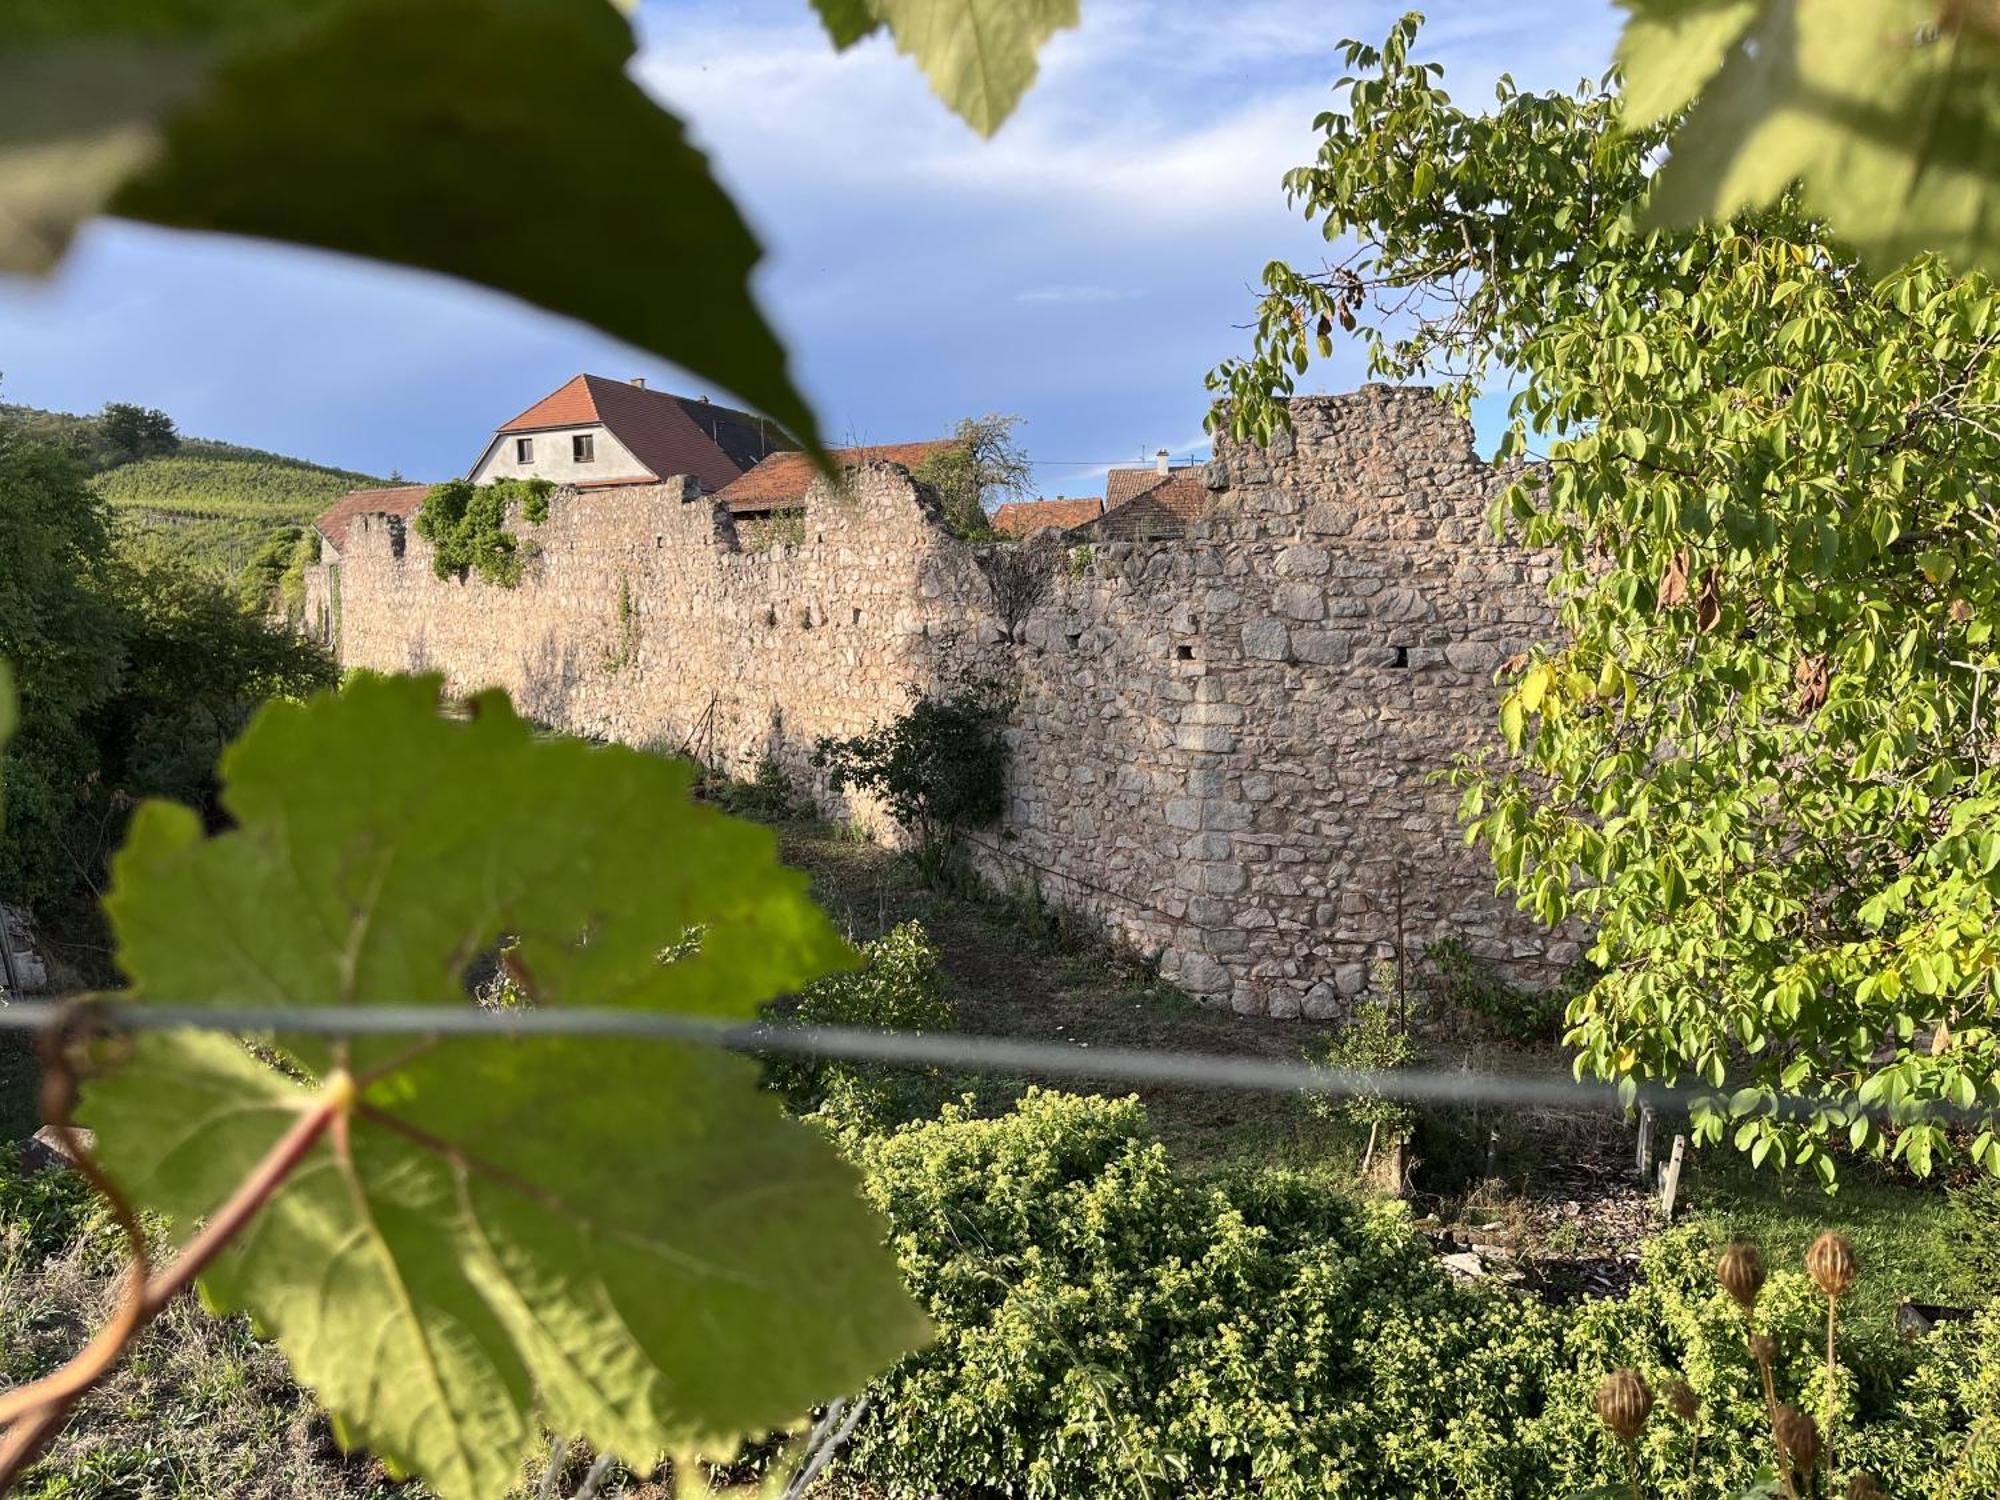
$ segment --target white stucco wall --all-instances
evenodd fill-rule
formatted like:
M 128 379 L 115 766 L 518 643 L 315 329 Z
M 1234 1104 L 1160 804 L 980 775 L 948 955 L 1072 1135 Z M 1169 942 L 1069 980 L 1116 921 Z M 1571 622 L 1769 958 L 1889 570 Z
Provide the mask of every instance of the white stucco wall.
M 489 483 L 499 479 L 530 476 L 546 478 L 556 483 L 584 486 L 618 480 L 645 478 L 650 473 L 617 438 L 600 424 L 497 435 L 471 475 L 474 483 Z M 594 438 L 595 458 L 591 463 L 577 463 L 572 459 L 572 437 L 586 432 Z M 533 439 L 533 460 L 525 464 L 515 461 L 517 437 Z

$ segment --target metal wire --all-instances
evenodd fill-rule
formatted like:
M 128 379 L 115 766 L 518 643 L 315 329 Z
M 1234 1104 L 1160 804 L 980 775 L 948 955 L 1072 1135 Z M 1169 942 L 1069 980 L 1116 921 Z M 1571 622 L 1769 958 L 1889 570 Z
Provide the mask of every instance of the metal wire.
M 1720 1104 L 1725 1095 L 1705 1086 L 1689 1090 L 1650 1082 L 1623 1098 L 1614 1086 L 1555 1076 L 1528 1077 L 1436 1068 L 1405 1068 L 1382 1072 L 1314 1066 L 1305 1062 L 947 1033 L 882 1032 L 850 1027 L 733 1022 L 713 1017 L 635 1009 L 564 1007 L 499 1010 L 441 1005 L 284 1006 L 139 1004 L 86 997 L 75 1001 L 29 1000 L 0 1006 L 0 1030 L 37 1030 L 76 1014 L 114 1031 L 191 1029 L 324 1036 L 383 1035 L 504 1038 L 559 1037 L 690 1042 L 728 1051 L 1087 1081 L 1352 1097 L 1363 1095 L 1431 1105 L 1487 1104 L 1621 1112 L 1631 1104 L 1679 1112 L 1698 1099 Z M 1843 1120 L 1862 1113 L 1904 1121 L 1919 1118 L 1991 1121 L 1992 1110 L 1960 1110 L 1946 1104 L 1862 1109 L 1851 1102 L 1782 1094 L 1767 1097 L 1758 1107 L 1792 1119 L 1838 1112 Z

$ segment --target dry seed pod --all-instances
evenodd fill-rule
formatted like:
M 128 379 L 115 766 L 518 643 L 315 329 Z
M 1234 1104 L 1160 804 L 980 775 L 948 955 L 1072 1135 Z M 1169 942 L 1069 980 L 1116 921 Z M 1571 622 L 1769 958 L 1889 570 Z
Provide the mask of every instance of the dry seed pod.
M 1808 1273 L 1829 1299 L 1837 1299 L 1846 1293 L 1857 1279 L 1859 1270 L 1858 1260 L 1849 1242 L 1836 1233 L 1828 1232 L 1818 1237 L 1807 1252 L 1805 1262 Z
M 1846 1500 L 1887 1500 L 1874 1475 L 1866 1471 L 1854 1475 L 1849 1481 L 1845 1491 Z
M 1754 1306 L 1767 1274 L 1757 1247 L 1743 1240 L 1731 1243 L 1722 1253 L 1717 1264 L 1718 1280 L 1735 1301 L 1747 1311 Z
M 1596 1391 L 1596 1409 L 1605 1426 L 1626 1443 L 1634 1441 L 1646 1422 L 1653 1404 L 1652 1393 L 1638 1372 L 1631 1369 L 1619 1369 L 1606 1376 Z
M 1700 1408 L 1699 1398 L 1693 1388 L 1683 1379 L 1674 1376 L 1664 1384 L 1662 1392 L 1666 1405 L 1683 1424 L 1692 1424 L 1697 1418 Z
M 1756 1334 L 1750 1339 L 1749 1346 L 1753 1359 L 1761 1366 L 1770 1367 L 1775 1361 L 1777 1350 L 1775 1340 L 1764 1334 Z
M 1780 1405 L 1775 1413 L 1774 1426 L 1778 1437 L 1794 1469 L 1802 1474 L 1809 1474 L 1816 1468 L 1821 1450 L 1821 1440 L 1817 1425 L 1812 1418 L 1787 1405 Z

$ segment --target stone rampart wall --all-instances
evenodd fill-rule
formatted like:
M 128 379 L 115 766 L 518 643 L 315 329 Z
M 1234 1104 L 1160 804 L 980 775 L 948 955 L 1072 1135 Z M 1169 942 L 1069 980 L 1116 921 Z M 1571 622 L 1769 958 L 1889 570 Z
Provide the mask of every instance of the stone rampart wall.
M 1574 944 L 1545 937 L 1493 894 L 1491 869 L 1458 836 L 1455 794 L 1429 774 L 1492 735 L 1494 668 L 1548 630 L 1547 563 L 1491 539 L 1484 516 L 1506 477 L 1475 457 L 1469 428 L 1422 391 L 1371 386 L 1351 396 L 1294 401 L 1295 434 L 1266 450 L 1221 444 L 1207 472 L 1214 508 L 1184 539 L 1008 553 L 955 541 L 903 470 L 878 464 L 810 494 L 804 524 L 751 541 L 689 484 L 556 494 L 519 588 L 436 579 L 427 544 L 384 517 L 357 521 L 339 563 L 312 572 L 307 618 L 335 621 L 343 665 L 443 672 L 453 690 L 505 686 L 528 715 L 568 730 L 685 751 L 741 775 L 769 756 L 829 806 L 808 758 L 818 736 L 864 732 L 903 710 L 911 694 L 986 674 L 1014 686 L 1009 814 L 979 838 L 994 876 L 1036 880 L 1049 900 L 1090 913 L 1202 999 L 1271 1015 L 1336 1015 L 1393 951 L 1399 916 L 1410 948 L 1449 933 L 1517 978 L 1544 979 L 1575 956 Z M 1032 607 L 1008 609 L 995 574 L 1028 565 L 1048 575 Z M 873 808 L 844 809 L 884 837 L 891 833 Z

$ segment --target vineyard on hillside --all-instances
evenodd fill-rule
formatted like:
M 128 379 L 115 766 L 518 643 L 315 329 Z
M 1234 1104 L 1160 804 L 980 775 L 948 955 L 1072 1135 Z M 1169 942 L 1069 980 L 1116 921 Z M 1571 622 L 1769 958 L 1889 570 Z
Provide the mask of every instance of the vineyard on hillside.
M 95 485 L 115 509 L 141 511 L 172 518 L 237 519 L 299 523 L 309 520 L 350 490 L 385 483 L 379 478 L 247 449 L 234 449 L 224 445 L 189 442 L 178 452 L 116 466 L 99 475 Z

